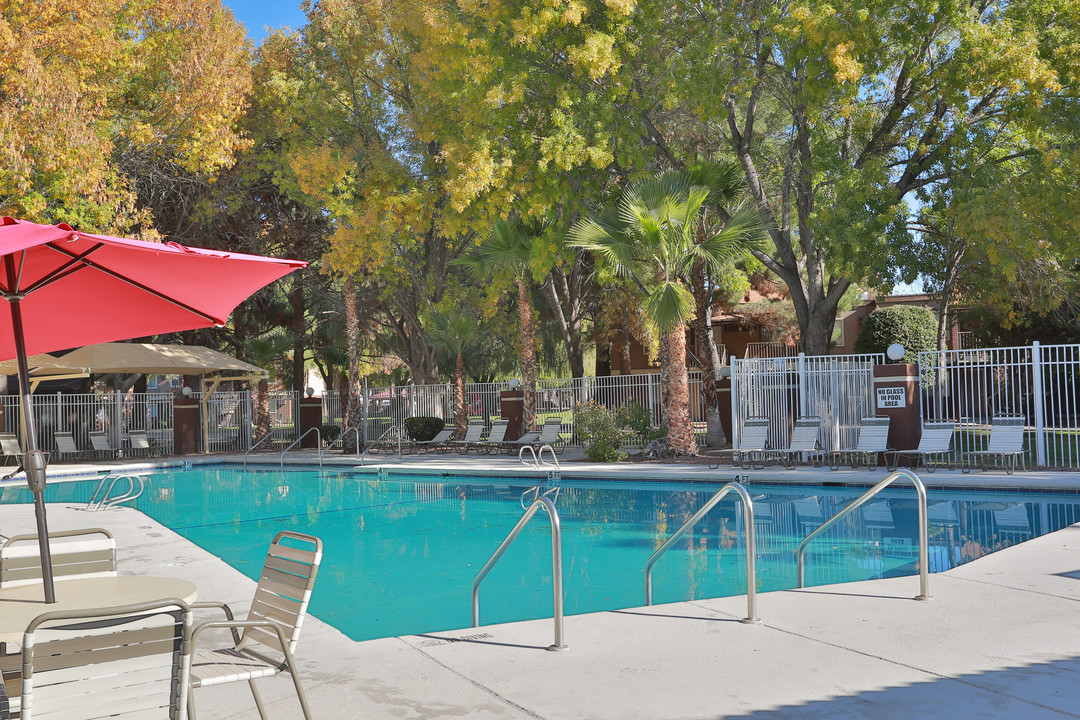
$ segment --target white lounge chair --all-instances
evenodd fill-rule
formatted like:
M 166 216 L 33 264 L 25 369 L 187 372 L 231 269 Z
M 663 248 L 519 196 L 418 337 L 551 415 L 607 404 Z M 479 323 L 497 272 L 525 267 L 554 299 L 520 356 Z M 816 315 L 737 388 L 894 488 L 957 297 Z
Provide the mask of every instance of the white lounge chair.
M 506 440 L 506 433 L 509 427 L 509 420 L 500 419 L 493 422 L 486 438 L 476 445 L 479 451 L 490 454 L 495 453 L 502 448 Z
M 726 454 L 732 454 L 733 463 L 745 468 L 756 467 L 764 468 L 767 462 L 767 452 L 770 448 L 768 439 L 769 419 L 765 417 L 749 417 L 744 420 L 743 428 L 740 434 L 738 447 L 707 451 L 704 456 L 718 456 Z M 720 461 L 709 464 L 710 469 L 717 469 L 720 465 Z
M 955 423 L 949 422 L 932 422 L 924 424 L 918 448 L 911 450 L 894 450 L 886 454 L 892 458 L 889 466 L 889 470 L 896 470 L 901 458 L 914 459 L 913 469 L 917 469 L 923 462 L 928 472 L 932 473 L 936 469 L 935 460 L 942 461 L 948 466 L 947 458 L 952 454 L 952 444 L 955 431 Z
M 550 416 L 544 420 L 539 431 L 529 431 L 516 440 L 504 441 L 503 446 L 509 454 L 521 451 L 521 447 L 528 445 L 536 449 L 545 445 L 550 445 L 557 453 L 560 449 L 557 445 L 562 427 L 562 421 L 560 416 Z
M 57 449 L 57 455 L 61 458 L 68 455 L 80 456 L 81 452 L 75 442 L 72 432 L 55 432 L 54 439 Z
M 820 443 L 819 438 L 822 419 L 818 417 L 804 417 L 796 420 L 789 445 L 782 453 L 784 466 L 790 469 L 796 468 L 801 454 L 806 453 L 809 461 L 813 465 L 820 466 L 823 462 L 824 453 L 820 449 Z
M 465 435 L 462 439 L 448 441 L 448 445 L 460 454 L 465 455 L 471 450 L 478 447 L 485 429 L 484 421 L 477 421 L 475 422 L 470 422 L 467 427 Z
M 251 608 L 245 620 L 236 621 L 230 607 L 224 603 L 200 602 L 193 604 L 193 608 L 216 608 L 222 610 L 227 619 L 199 623 L 191 636 L 195 648 L 191 668 L 191 689 L 240 681 L 248 682 L 261 718 L 267 717 L 254 680 L 289 672 L 305 719 L 312 719 L 296 669 L 293 657 L 322 555 L 322 541 L 315 537 L 283 530 L 272 540 Z M 198 649 L 198 639 L 205 629 L 224 629 L 231 630 L 233 643 L 230 647 L 207 651 Z M 195 719 L 194 697 L 188 703 L 189 718 Z
M 118 455 L 118 449 L 113 447 L 110 442 L 107 433 L 98 431 L 92 431 L 88 433 L 94 453 L 102 453 L 105 457 L 114 458 Z
M 981 459 L 980 468 L 986 470 L 986 460 L 997 458 L 1001 460 L 1007 474 L 1012 474 L 1016 467 L 1018 460 L 1022 469 L 1026 471 L 1025 453 L 1023 447 L 1026 419 L 1022 416 L 998 416 L 993 418 L 988 446 L 985 450 L 964 451 L 960 454 L 966 461 L 961 468 L 964 473 L 971 472 L 971 459 Z
M 888 437 L 890 418 L 885 416 L 875 416 L 861 418 L 858 440 L 854 448 L 831 451 L 826 455 L 832 470 L 838 470 L 845 457 L 853 469 L 865 464 L 871 470 L 876 469 L 879 454 L 889 451 L 888 444 Z
M 420 452 L 427 452 L 431 451 L 438 452 L 449 452 L 449 448 L 447 444 L 451 439 L 455 429 L 451 426 L 439 431 L 432 439 L 425 441 L 411 441 L 410 446 Z
M 147 455 L 153 454 L 153 450 L 150 444 L 149 439 L 145 431 L 139 430 L 129 430 L 128 435 L 129 445 L 133 453 L 137 452 Z

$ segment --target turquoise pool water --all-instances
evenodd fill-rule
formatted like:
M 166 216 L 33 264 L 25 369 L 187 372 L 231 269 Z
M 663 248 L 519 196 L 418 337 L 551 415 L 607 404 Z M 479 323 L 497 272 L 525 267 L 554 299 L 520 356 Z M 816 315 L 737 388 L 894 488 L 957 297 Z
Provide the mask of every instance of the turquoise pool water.
M 322 537 L 326 552 L 311 606 L 312 613 L 357 640 L 462 628 L 470 626 L 470 587 L 475 576 L 522 514 L 520 496 L 532 483 L 488 479 L 398 478 L 383 480 L 349 472 L 214 468 L 156 473 L 137 508 L 256 579 L 270 538 L 283 527 Z M 558 505 L 563 527 L 565 611 L 570 614 L 639 606 L 644 603 L 644 567 L 652 552 L 721 486 L 563 481 Z M 931 570 L 940 571 L 988 552 L 1080 521 L 1080 495 L 930 492 Z M 915 494 L 909 487 L 886 491 L 827 533 L 807 553 L 807 584 L 821 584 L 915 573 L 917 538 Z M 653 575 L 655 603 L 746 593 L 741 508 L 725 500 L 657 564 Z M 748 486 L 756 507 L 758 591 L 795 587 L 793 551 L 799 540 L 859 494 L 860 489 Z M 552 601 L 549 525 L 541 512 L 488 577 L 481 589 L 482 624 L 550 617 Z M 47 490 L 49 501 L 86 501 L 97 482 L 52 483 Z M 1 503 L 31 501 L 26 490 L 3 488 Z

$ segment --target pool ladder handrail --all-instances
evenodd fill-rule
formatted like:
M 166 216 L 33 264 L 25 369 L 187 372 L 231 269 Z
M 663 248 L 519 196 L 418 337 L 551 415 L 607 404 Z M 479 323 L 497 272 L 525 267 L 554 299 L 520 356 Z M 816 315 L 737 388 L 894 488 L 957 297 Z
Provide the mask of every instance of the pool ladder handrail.
M 536 486 L 523 492 L 520 499 L 520 503 L 523 511 L 527 509 L 526 498 L 534 494 L 533 501 L 540 496 L 550 497 L 553 503 L 557 503 L 559 495 L 561 491 L 561 486 L 554 486 L 547 489 L 541 494 L 540 492 L 541 486 Z
M 540 508 L 545 509 L 550 519 L 552 535 L 552 552 L 554 607 L 553 615 L 554 625 L 554 644 L 546 649 L 553 651 L 560 650 L 567 647 L 563 640 L 563 603 L 562 580 L 561 526 L 558 512 L 553 501 L 545 493 L 532 502 L 528 508 L 475 578 L 472 587 L 471 599 L 472 619 L 472 627 L 479 627 L 479 604 L 478 593 L 480 585 L 497 562 Z
M 914 599 L 922 601 L 931 599 L 928 589 L 928 519 L 926 489 L 918 475 L 908 469 L 898 469 L 889 473 L 885 478 L 816 529 L 800 542 L 796 550 L 797 576 L 797 586 L 802 589 L 805 585 L 804 569 L 804 557 L 806 548 L 811 542 L 838 522 L 896 480 L 903 478 L 911 480 L 915 487 L 918 495 L 919 541 L 919 558 L 920 592 Z
M 562 470 L 556 453 L 553 447 L 549 444 L 540 445 L 538 452 L 530 445 L 524 445 L 519 449 L 518 460 L 523 464 L 529 464 L 523 457 L 523 453 L 527 450 L 532 454 L 532 464 L 535 469 L 541 469 L 543 465 L 550 466 Z M 543 455 L 546 448 L 549 451 L 554 462 L 550 463 L 543 461 Z
M 271 431 L 255 443 L 245 452 L 244 459 L 243 463 L 245 468 L 247 463 L 248 456 L 260 445 L 267 440 L 273 437 L 274 433 L 275 432 Z
M 112 473 L 102 477 L 91 498 L 83 510 L 90 511 L 99 511 L 108 509 L 122 503 L 132 502 L 144 492 L 146 483 L 151 479 L 145 475 L 130 473 Z M 118 480 L 127 479 L 129 484 L 128 489 L 123 493 L 115 497 L 109 497 Z M 99 494 L 105 486 L 106 481 L 110 481 L 99 499 Z M 134 489 L 136 479 L 138 483 L 138 490 Z
M 402 433 L 403 427 L 399 425 L 391 425 L 374 441 L 366 446 L 360 455 L 361 466 L 363 466 L 363 461 L 368 451 L 379 444 L 382 440 L 392 433 L 397 431 L 398 449 L 398 456 L 400 457 L 402 453 Z
M 306 431 L 296 440 L 283 450 L 280 457 L 280 464 L 282 468 L 284 464 L 284 457 L 287 452 L 301 443 L 305 437 L 314 432 L 316 433 L 317 443 L 317 447 L 321 448 L 321 435 L 318 427 L 311 427 Z M 320 470 L 322 467 L 322 456 L 320 452 L 319 457 L 319 462 Z
M 353 426 L 344 429 L 327 447 L 320 452 L 320 465 L 322 457 L 344 438 L 350 432 L 354 432 L 356 439 L 356 453 L 362 467 L 363 465 L 362 448 L 361 438 L 358 427 Z
M 753 502 L 743 485 L 734 481 L 726 484 L 681 526 L 648 560 L 645 572 L 645 605 L 652 605 L 652 569 L 656 562 L 693 526 L 730 492 L 735 491 L 742 501 L 746 520 L 745 524 L 747 581 L 747 617 L 740 621 L 746 624 L 757 624 L 761 622 L 756 613 L 756 547 L 753 508 Z

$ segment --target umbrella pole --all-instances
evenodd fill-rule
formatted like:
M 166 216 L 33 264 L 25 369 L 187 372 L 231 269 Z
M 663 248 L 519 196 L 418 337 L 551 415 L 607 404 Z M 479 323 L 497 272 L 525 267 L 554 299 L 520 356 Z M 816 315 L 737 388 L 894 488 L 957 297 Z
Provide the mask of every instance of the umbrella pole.
M 37 524 L 45 603 L 56 603 L 51 559 L 47 528 L 46 510 L 43 496 L 46 478 L 44 456 L 37 446 L 36 426 L 34 421 L 32 397 L 30 391 L 24 334 L 20 303 L 22 296 L 19 292 L 14 257 L 8 254 L 5 258 L 8 293 L 4 298 L 9 302 L 17 361 L 23 420 L 26 438 L 26 450 L 23 461 L 29 488 L 34 495 L 35 515 Z

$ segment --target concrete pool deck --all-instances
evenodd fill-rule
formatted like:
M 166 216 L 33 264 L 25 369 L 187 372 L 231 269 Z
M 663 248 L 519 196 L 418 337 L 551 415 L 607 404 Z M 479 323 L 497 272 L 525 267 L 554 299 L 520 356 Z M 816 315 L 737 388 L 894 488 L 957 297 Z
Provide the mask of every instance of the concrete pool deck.
M 913 576 L 759 594 L 757 610 L 762 624 L 745 625 L 746 597 L 703 600 L 566 617 L 564 651 L 547 652 L 553 633 L 550 619 L 355 643 L 313 617 L 305 627 L 296 658 L 316 718 L 639 718 L 643 719 L 724 718 L 1079 718 L 1080 707 L 1080 529 L 1078 525 L 1014 546 L 930 578 L 931 602 L 914 602 L 919 580 Z M 102 526 L 115 532 L 122 573 L 183 576 L 199 585 L 202 599 L 221 599 L 242 610 L 249 604 L 255 582 L 132 508 L 89 514 L 55 503 L 48 508 L 54 528 Z M 201 718 L 257 718 L 250 694 L 242 684 L 201 690 L 196 695 Z M 301 716 L 287 678 L 260 682 L 271 719 Z M 34 529 L 30 506 L 8 506 L 0 516 L 0 532 L 9 535 Z M 619 467 L 620 479 L 645 470 L 650 477 L 708 472 L 705 468 L 651 465 Z M 1025 474 L 977 473 L 955 477 L 954 484 L 972 487 L 980 477 L 1015 487 Z M 1052 472 L 1053 487 L 1077 488 L 1080 481 L 1075 473 Z M 830 481 L 864 481 L 847 472 L 812 471 Z M 442 462 L 460 473 L 468 461 L 455 456 Z M 736 470 L 727 466 L 708 479 L 728 480 Z M 420 457 L 420 464 L 434 474 L 440 468 Z M 931 482 L 954 475 L 938 472 L 925 478 Z M 880 469 L 865 481 L 881 479 Z

